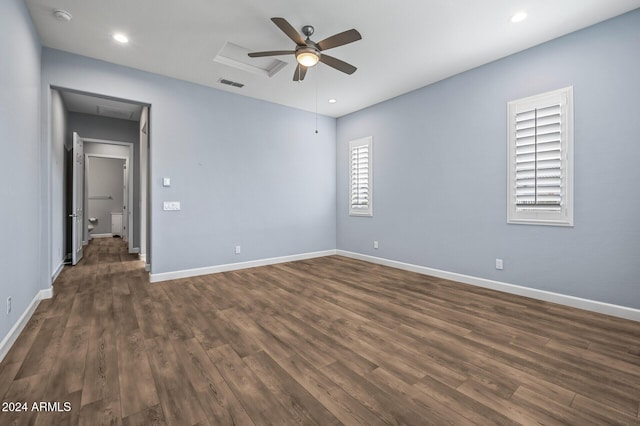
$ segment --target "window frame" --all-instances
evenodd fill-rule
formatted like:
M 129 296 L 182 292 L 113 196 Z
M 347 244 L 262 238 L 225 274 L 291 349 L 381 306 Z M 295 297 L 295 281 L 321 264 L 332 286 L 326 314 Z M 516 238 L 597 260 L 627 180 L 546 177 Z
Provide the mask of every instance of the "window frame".
M 573 100 L 573 86 L 563 88 L 508 102 L 507 107 L 507 168 L 508 172 L 507 185 L 507 223 L 512 224 L 545 225 L 550 226 L 574 226 L 573 162 L 574 131 Z M 551 107 L 560 103 L 560 148 L 561 192 L 560 211 L 546 211 L 542 208 L 538 210 L 519 207 L 516 203 L 516 114 L 520 112 Z
M 373 140 L 372 136 L 368 136 L 350 141 L 348 145 L 348 168 L 349 166 L 348 202 L 349 216 L 360 217 L 373 217 Z M 368 148 L 368 158 L 367 162 L 368 170 L 368 203 L 367 208 L 353 208 L 353 194 L 352 181 L 353 177 L 352 158 L 354 148 L 359 148 L 365 146 Z

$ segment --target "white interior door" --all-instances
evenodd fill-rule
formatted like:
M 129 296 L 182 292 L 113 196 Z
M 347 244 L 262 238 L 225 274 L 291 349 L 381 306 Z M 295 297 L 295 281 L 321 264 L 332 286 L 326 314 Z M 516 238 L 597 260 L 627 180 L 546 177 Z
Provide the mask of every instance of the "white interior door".
M 126 159 L 123 163 L 123 206 L 122 210 L 123 214 L 123 229 L 122 236 L 123 240 L 128 241 L 130 240 L 129 235 L 129 217 L 128 210 L 129 212 L 128 191 L 128 175 L 127 164 Z
M 79 262 L 83 255 L 83 237 L 84 221 L 83 206 L 84 184 L 84 154 L 82 138 L 75 132 L 73 134 L 73 168 L 72 209 L 72 214 L 69 215 L 72 219 L 72 264 L 75 265 Z

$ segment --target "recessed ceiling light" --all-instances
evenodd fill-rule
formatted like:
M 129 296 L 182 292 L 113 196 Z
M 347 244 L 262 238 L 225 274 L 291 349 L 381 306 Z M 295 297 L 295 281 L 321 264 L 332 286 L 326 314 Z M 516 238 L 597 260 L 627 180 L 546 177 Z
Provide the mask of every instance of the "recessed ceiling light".
M 516 23 L 524 21 L 527 17 L 527 13 L 525 12 L 519 12 L 515 14 L 514 14 L 511 19 L 511 22 Z
M 113 35 L 113 39 L 120 43 L 125 44 L 129 42 L 129 40 L 127 36 L 121 33 L 116 33 Z
M 333 98 L 332 98 L 327 101 L 332 104 L 333 104 L 337 102 L 337 100 Z

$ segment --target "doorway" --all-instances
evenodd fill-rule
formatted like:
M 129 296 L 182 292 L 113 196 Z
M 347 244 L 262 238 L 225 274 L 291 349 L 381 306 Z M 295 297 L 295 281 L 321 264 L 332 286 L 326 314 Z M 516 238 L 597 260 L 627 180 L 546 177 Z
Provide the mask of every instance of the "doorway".
M 85 202 L 88 225 L 85 240 L 85 246 L 91 238 L 110 237 L 119 237 L 128 243 L 128 253 L 134 252 L 133 248 L 132 227 L 128 224 L 133 222 L 133 217 L 129 214 L 131 203 L 129 196 L 129 157 L 113 155 L 85 153 Z M 85 148 L 90 147 L 85 141 Z
M 139 253 L 139 248 L 135 244 L 135 233 L 136 213 L 133 207 L 135 201 L 133 188 L 134 184 L 135 167 L 132 163 L 133 153 L 133 145 L 126 142 L 83 138 L 85 162 L 84 210 L 88 214 L 83 239 L 84 245 L 88 244 L 91 238 L 110 237 L 119 236 L 127 243 L 129 253 Z M 112 221 L 116 221 L 117 226 L 113 226 Z
M 51 130 L 54 161 L 52 168 L 52 230 L 50 251 L 53 282 L 65 263 L 71 260 L 71 250 L 73 222 L 70 220 L 73 176 L 71 167 L 74 162 L 72 147 L 72 134 L 77 131 L 82 137 L 84 145 L 90 148 L 82 157 L 83 168 L 91 168 L 99 158 L 118 158 L 125 161 L 118 179 L 122 184 L 122 205 L 118 208 L 112 205 L 110 213 L 122 213 L 122 231 L 117 232 L 126 241 L 129 253 L 139 253 L 141 258 L 150 264 L 150 222 L 148 205 L 150 192 L 147 187 L 149 171 L 149 105 L 132 101 L 76 91 L 69 89 L 51 87 Z M 89 243 L 89 219 L 93 217 L 93 208 L 88 205 L 94 201 L 105 204 L 120 198 L 111 193 L 93 194 L 90 184 L 83 184 L 81 208 L 84 214 L 83 222 L 80 227 L 82 244 Z M 97 230 L 99 234 L 111 234 L 111 217 L 103 217 Z M 102 232 L 104 225 L 108 231 Z

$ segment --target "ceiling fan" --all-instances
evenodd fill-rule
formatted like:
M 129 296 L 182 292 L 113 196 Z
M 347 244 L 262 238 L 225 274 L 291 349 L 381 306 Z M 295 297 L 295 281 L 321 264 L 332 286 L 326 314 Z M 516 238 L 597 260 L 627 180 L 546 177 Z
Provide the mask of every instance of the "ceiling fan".
M 321 52 L 333 48 L 348 44 L 356 41 L 362 38 L 359 32 L 355 29 L 351 29 L 334 35 L 316 43 L 309 39 L 314 32 L 314 27 L 306 24 L 302 29 L 302 33 L 306 36 L 305 40 L 285 18 L 275 17 L 270 19 L 292 40 L 296 43 L 295 50 L 287 50 L 256 52 L 247 54 L 250 57 L 258 57 L 287 55 L 291 54 L 295 55 L 298 63 L 293 78 L 294 81 L 302 81 L 306 74 L 308 68 L 316 65 L 319 61 L 331 67 L 348 74 L 353 74 L 357 68 L 350 64 Z

